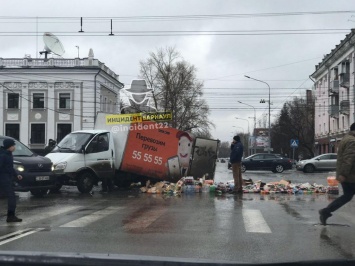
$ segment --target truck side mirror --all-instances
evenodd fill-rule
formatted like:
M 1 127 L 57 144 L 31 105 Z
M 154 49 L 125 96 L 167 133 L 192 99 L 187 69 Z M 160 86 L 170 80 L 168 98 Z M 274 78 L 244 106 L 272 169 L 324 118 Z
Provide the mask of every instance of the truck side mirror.
M 81 150 L 82 153 L 85 154 L 85 145 L 82 145 Z

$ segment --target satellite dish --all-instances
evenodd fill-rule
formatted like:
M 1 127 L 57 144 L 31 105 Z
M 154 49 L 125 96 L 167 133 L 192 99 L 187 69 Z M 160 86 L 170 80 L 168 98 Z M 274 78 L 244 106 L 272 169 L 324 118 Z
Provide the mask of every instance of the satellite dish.
M 46 50 L 39 53 L 41 54 L 45 53 L 45 57 L 47 60 L 47 54 L 53 53 L 59 56 L 62 56 L 65 52 L 64 48 L 62 44 L 58 38 L 54 35 L 52 33 L 46 32 L 43 36 L 43 40 L 45 45 L 44 49 Z

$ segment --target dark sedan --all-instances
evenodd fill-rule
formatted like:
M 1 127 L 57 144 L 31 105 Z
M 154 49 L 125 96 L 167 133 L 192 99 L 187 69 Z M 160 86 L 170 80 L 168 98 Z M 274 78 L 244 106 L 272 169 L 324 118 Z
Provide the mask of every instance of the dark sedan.
M 260 154 L 255 154 L 248 157 L 242 160 L 242 172 L 245 172 L 247 170 L 270 170 L 275 173 L 281 173 L 285 170 L 292 169 L 292 161 L 290 158 L 286 158 L 281 156 L 277 154 L 259 153 Z

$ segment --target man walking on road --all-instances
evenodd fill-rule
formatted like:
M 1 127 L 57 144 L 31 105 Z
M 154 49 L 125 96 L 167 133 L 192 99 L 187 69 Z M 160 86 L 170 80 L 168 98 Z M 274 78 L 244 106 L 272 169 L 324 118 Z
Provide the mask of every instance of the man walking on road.
M 19 181 L 22 179 L 22 175 L 17 175 L 13 165 L 13 157 L 12 153 L 15 149 L 15 141 L 12 139 L 5 139 L 3 142 L 3 146 L 0 151 L 0 187 L 5 193 L 8 199 L 8 203 L 7 222 L 22 222 L 22 219 L 15 216 L 16 204 L 16 198 L 15 193 L 13 187 L 13 177 L 17 177 Z
M 240 140 L 240 136 L 234 136 L 233 139 L 231 146 L 230 162 L 232 166 L 233 175 L 234 181 L 234 185 L 235 185 L 233 193 L 243 193 L 242 186 L 242 182 L 243 182 L 242 178 L 241 167 L 241 162 L 243 154 L 243 145 Z
M 353 123 L 350 128 L 350 132 L 344 136 L 339 145 L 338 150 L 336 170 L 336 179 L 340 182 L 343 189 L 343 195 L 336 199 L 325 208 L 319 211 L 320 217 L 320 221 L 322 225 L 326 225 L 326 220 L 333 215 L 331 213 L 335 211 L 344 205 L 352 199 L 355 193 L 355 123 Z

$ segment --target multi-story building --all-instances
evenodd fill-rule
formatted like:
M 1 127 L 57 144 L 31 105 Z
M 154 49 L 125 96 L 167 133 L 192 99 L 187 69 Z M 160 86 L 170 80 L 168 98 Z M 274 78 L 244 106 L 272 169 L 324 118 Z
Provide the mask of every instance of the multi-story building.
M 350 125 L 355 121 L 354 114 L 354 91 L 355 77 L 354 73 L 355 69 L 355 30 L 353 29 L 331 52 L 324 57 L 322 61 L 316 66 L 316 70 L 311 76 L 315 82 L 314 86 L 315 108 L 315 153 L 320 154 L 330 152 L 337 152 L 337 147 L 338 143 L 341 139 L 349 130 Z
M 97 112 L 119 113 L 119 91 L 123 88 L 123 84 L 118 80 L 119 76 L 109 69 L 105 64 L 94 58 L 92 49 L 88 58 L 63 59 L 59 58 L 41 59 L 22 58 L 18 59 L 10 59 L 0 58 L 0 102 L 2 106 L 0 118 L 0 134 L 14 137 L 33 149 L 38 151 L 43 150 L 49 139 L 59 141 L 67 134 L 72 131 L 84 129 L 93 129 Z

